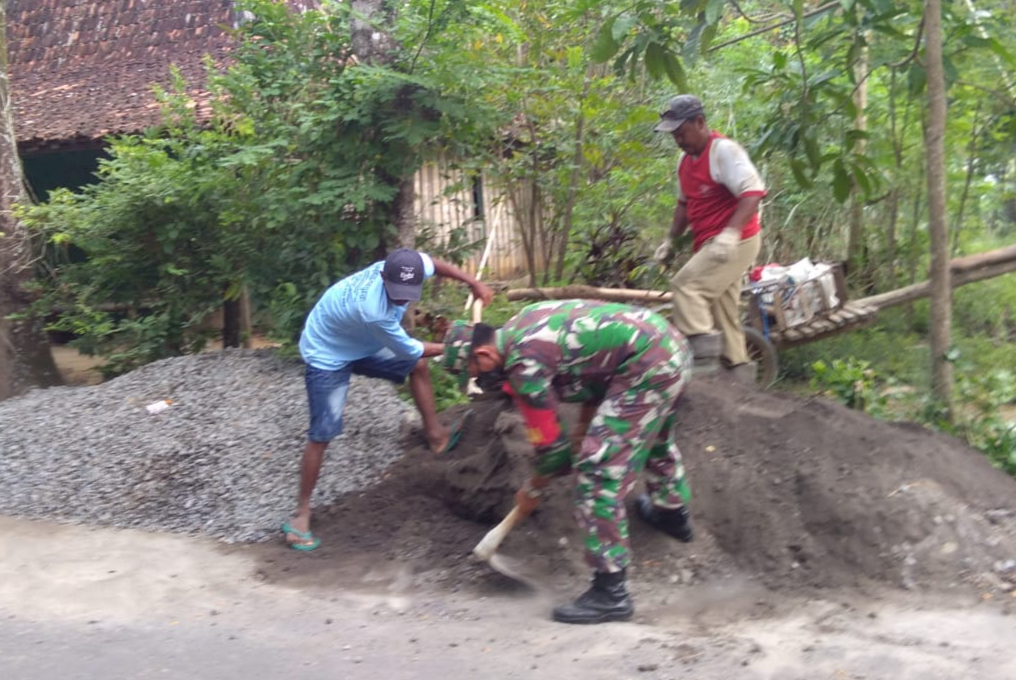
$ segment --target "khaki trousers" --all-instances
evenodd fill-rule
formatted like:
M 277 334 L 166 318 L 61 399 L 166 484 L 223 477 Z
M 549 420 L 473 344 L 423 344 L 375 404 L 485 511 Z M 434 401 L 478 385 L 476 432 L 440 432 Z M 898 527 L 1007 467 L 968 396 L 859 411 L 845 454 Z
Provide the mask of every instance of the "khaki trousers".
M 720 263 L 710 259 L 710 242 L 706 243 L 681 269 L 672 279 L 673 293 L 673 320 L 676 327 L 686 336 L 720 332 L 724 337 L 723 355 L 731 365 L 742 364 L 748 361 L 739 307 L 742 278 L 747 269 L 753 264 L 761 248 L 761 232 L 740 242 L 729 261 Z

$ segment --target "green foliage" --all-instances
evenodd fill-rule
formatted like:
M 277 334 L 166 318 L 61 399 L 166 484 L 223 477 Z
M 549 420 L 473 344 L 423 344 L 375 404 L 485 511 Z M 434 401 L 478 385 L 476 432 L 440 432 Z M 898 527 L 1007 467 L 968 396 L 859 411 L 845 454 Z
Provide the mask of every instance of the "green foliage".
M 911 400 L 908 410 L 905 391 L 894 391 L 890 381 L 881 380 L 869 362 L 850 358 L 831 362 L 817 361 L 812 366 L 814 374 L 810 382 L 811 388 L 836 399 L 849 407 L 864 411 L 878 418 L 913 418 L 961 439 L 980 451 L 996 466 L 1016 477 L 1016 371 L 1005 369 L 979 371 L 974 364 L 962 358 L 962 353 L 956 352 L 953 358 L 957 361 L 956 410 L 950 415 L 928 395 Z
M 995 343 L 1007 342 L 1016 337 L 1016 277 L 1009 275 L 958 288 L 954 293 L 953 306 L 954 311 L 953 324 L 967 335 L 983 334 L 983 337 Z M 982 352 L 990 351 L 990 346 L 978 350 Z
M 812 364 L 813 376 L 811 383 L 812 389 L 834 398 L 850 408 L 876 415 L 884 413 L 886 398 L 881 394 L 875 372 L 867 361 L 859 361 L 852 358 L 843 360 L 835 358 L 830 364 L 820 360 Z
M 46 310 L 55 306 L 68 308 L 53 327 L 77 333 L 79 350 L 109 357 L 104 370 L 114 375 L 161 357 L 200 349 L 209 336 L 201 321 L 227 297 L 236 297 L 243 264 L 255 257 L 254 245 L 218 218 L 224 197 L 235 181 L 217 171 L 209 157 L 170 140 L 150 136 L 112 140 L 109 159 L 100 163 L 100 183 L 85 187 L 78 195 L 65 190 L 53 191 L 48 202 L 21 213 L 26 226 L 45 236 L 52 243 L 54 276 L 39 304 Z M 76 247 L 88 257 L 85 261 L 68 257 L 69 246 Z
M 440 82 L 395 67 L 349 66 L 348 14 L 325 11 L 292 12 L 282 3 L 253 0 L 242 5 L 257 18 L 238 28 L 234 65 L 222 74 L 209 67 L 212 117 L 198 122 L 183 80 L 178 75 L 170 92 L 162 92 L 165 125 L 143 137 L 114 139 L 99 172 L 100 182 L 77 193 L 55 192 L 47 203 L 22 212 L 26 224 L 47 241 L 55 259 L 40 307 L 68 309 L 55 326 L 76 332 L 80 348 L 109 357 L 108 372 L 121 372 L 151 360 L 198 349 L 208 336 L 200 322 L 226 299 L 234 299 L 246 288 L 260 309 L 269 310 L 274 338 L 293 342 L 306 312 L 324 288 L 338 278 L 382 256 L 396 236 L 394 200 L 401 180 L 412 175 L 428 154 L 441 152 L 443 140 L 454 134 L 467 142 L 482 116 L 459 97 L 444 94 Z M 84 256 L 73 261 L 66 255 L 72 248 Z
M 957 379 L 957 403 L 961 404 L 951 422 L 943 419 L 933 404 L 928 404 L 925 411 L 926 419 L 945 431 L 964 439 L 972 446 L 985 454 L 993 464 L 1016 477 L 1016 382 L 1016 372 L 1005 369 L 981 372 L 973 369 L 969 362 L 962 362 Z
M 577 278 L 583 283 L 600 287 L 627 288 L 638 288 L 648 269 L 656 266 L 651 257 L 644 254 L 639 231 L 630 225 L 613 223 L 602 225 L 596 229 L 588 231 L 583 241 L 587 249 L 582 260 L 577 263 L 576 272 Z
M 435 399 L 436 408 L 439 413 L 453 406 L 469 402 L 469 396 L 459 389 L 458 378 L 437 367 L 436 361 L 431 366 L 432 385 Z M 407 387 L 400 390 L 400 396 L 407 401 L 412 401 Z
M 926 270 L 926 211 L 922 123 L 926 98 L 920 3 L 862 0 L 805 7 L 801 2 L 738 5 L 700 0 L 666 4 L 642 2 L 626 5 L 594 0 L 579 5 L 598 14 L 599 27 L 589 53 L 594 60 L 612 63 L 629 75 L 665 79 L 655 55 L 672 50 L 683 64 L 687 81 L 680 90 L 702 93 L 713 128 L 739 137 L 760 166 L 767 180 L 765 258 L 786 262 L 805 256 L 844 258 L 848 222 L 860 220 L 859 241 L 852 241 L 853 276 L 893 288 L 907 271 Z M 968 188 L 949 192 L 950 218 L 958 221 L 952 237 L 956 253 L 985 229 L 1011 232 L 1016 216 L 1011 199 L 1016 178 L 1007 165 L 1016 130 L 1010 81 L 1016 49 L 1003 3 L 987 0 L 976 5 L 948 4 L 943 9 L 949 104 L 946 163 L 950 186 Z
M 955 336 L 956 347 L 950 352 L 956 378 L 956 396 L 954 410 L 950 415 L 930 397 L 927 375 L 929 359 L 926 340 L 913 330 L 926 325 L 927 305 L 920 305 L 910 314 L 903 308 L 882 311 L 876 326 L 805 345 L 781 353 L 781 363 L 785 369 L 783 385 L 808 377 L 811 389 L 820 391 L 854 408 L 862 408 L 876 417 L 922 422 L 962 439 L 983 453 L 997 466 L 1016 476 L 1016 360 L 1010 343 L 986 336 L 987 321 L 997 316 L 997 310 L 990 305 L 963 310 L 970 320 Z M 1004 279 L 990 282 L 989 288 L 1004 287 Z M 983 283 L 959 289 L 978 288 Z M 977 316 L 978 310 L 988 318 Z M 849 357 L 843 360 L 827 357 Z
M 673 211 L 675 146 L 667 136 L 651 133 L 659 104 L 678 89 L 702 95 L 711 127 L 747 145 L 766 180 L 763 262 L 843 257 L 848 223 L 856 216 L 865 229 L 856 276 L 873 292 L 921 280 L 928 267 L 922 124 L 925 91 L 919 3 L 856 0 L 810 16 L 803 2 L 733 5 L 717 0 L 617 3 L 602 0 L 464 3 L 414 0 L 401 4 L 387 29 L 398 40 L 387 66 L 350 64 L 348 3 L 324 3 L 324 10 L 292 14 L 283 3 L 254 0 L 244 4 L 258 19 L 239 27 L 235 66 L 210 78 L 212 117 L 198 125 L 181 81 L 164 94 L 166 126 L 141 139 L 113 140 L 99 186 L 76 195 L 63 193 L 23 216 L 48 244 L 54 276 L 44 284 L 45 304 L 70 310 L 58 324 L 79 334 L 81 348 L 114 356 L 111 371 L 200 346 L 208 336 L 200 321 L 227 299 L 246 289 L 277 340 L 293 341 L 308 309 L 330 282 L 380 256 L 393 243 L 397 184 L 435 155 L 503 193 L 522 224 L 537 266 L 550 261 L 543 280 L 661 288 L 669 284 L 647 257 L 665 235 Z M 944 8 L 950 100 L 946 156 L 953 249 L 960 255 L 1010 243 L 1016 228 L 1016 176 L 1010 166 L 1016 127 L 1012 94 L 996 86 L 1012 69 L 1015 40 L 1001 2 L 983 0 L 976 23 L 962 2 Z M 781 356 L 787 378 L 808 381 L 816 361 L 825 361 L 824 387 L 871 409 L 871 396 L 852 392 L 860 365 L 923 392 L 927 384 L 926 303 L 880 313 L 878 326 L 790 350 Z M 1016 290 L 1008 278 L 958 289 L 954 316 L 957 346 L 979 371 L 1011 366 Z M 418 244 L 446 259 L 459 263 L 479 245 L 462 229 L 444 241 L 424 228 Z M 762 15 L 794 19 L 754 36 Z M 863 130 L 855 93 L 867 92 Z M 840 368 L 829 357 L 853 357 Z
M 431 287 L 430 292 L 416 307 L 416 316 L 421 319 L 444 319 L 449 320 L 469 318 L 469 313 L 465 310 L 466 290 L 460 286 Z M 469 397 L 459 389 L 458 378 L 439 368 L 439 360 L 431 363 L 431 375 L 437 410 L 440 412 L 454 405 L 466 403 Z M 482 310 L 482 322 L 497 327 L 502 325 L 528 303 L 508 301 L 504 296 L 496 296 L 492 304 Z M 414 337 L 433 342 L 441 342 L 444 337 L 434 332 L 424 324 L 418 324 L 414 332 Z M 406 401 L 412 401 L 408 386 L 400 389 L 400 394 Z

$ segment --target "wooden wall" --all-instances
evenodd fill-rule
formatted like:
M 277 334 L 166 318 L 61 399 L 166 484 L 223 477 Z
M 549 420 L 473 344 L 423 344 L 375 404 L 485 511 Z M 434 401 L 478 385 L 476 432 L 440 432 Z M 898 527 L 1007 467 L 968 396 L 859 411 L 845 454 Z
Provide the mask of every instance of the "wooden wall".
M 487 176 L 481 176 L 477 182 L 446 161 L 427 163 L 417 174 L 415 183 L 417 224 L 419 233 L 432 233 L 440 243 L 447 243 L 450 233 L 457 228 L 465 228 L 467 241 L 485 241 L 494 232 L 488 257 L 482 276 L 483 280 L 504 280 L 518 278 L 527 273 L 526 259 L 518 234 L 518 227 L 509 199 Z M 475 274 L 484 250 L 482 246 L 466 260 L 464 268 Z

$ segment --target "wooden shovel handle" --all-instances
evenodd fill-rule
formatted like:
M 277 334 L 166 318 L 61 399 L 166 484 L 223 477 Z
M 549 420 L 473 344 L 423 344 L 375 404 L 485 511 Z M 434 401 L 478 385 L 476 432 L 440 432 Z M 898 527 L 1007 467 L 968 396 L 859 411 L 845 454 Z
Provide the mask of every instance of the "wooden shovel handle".
M 473 554 L 484 561 L 488 561 L 511 530 L 527 517 L 529 513 L 524 511 L 520 506 L 516 505 L 502 521 L 485 535 L 473 550 Z

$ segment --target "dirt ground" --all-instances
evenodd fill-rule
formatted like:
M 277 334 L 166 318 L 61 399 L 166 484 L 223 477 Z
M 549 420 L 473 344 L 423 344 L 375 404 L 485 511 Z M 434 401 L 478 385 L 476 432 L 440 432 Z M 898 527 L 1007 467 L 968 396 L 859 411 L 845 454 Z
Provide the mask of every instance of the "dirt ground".
M 887 424 L 823 399 L 810 399 L 774 392 L 741 392 L 719 381 L 699 380 L 691 385 L 680 414 L 679 439 L 693 492 L 692 511 L 697 538 L 683 545 L 655 532 L 633 516 L 631 586 L 640 599 L 663 603 L 692 588 L 737 582 L 753 591 L 808 596 L 834 590 L 876 592 L 885 588 L 929 592 L 968 592 L 995 597 L 1016 594 L 1016 480 L 991 467 L 983 456 L 959 441 L 912 424 Z M 418 584 L 481 593 L 512 589 L 513 583 L 469 558 L 473 545 L 510 510 L 514 492 L 529 473 L 529 451 L 520 421 L 508 402 L 494 399 L 456 408 L 442 415 L 449 420 L 472 408 L 463 440 L 451 454 L 439 459 L 430 454 L 418 432 L 405 432 L 406 453 L 377 486 L 315 510 L 314 530 L 323 540 L 321 549 L 296 561 L 281 543 L 260 546 L 266 578 L 283 582 L 351 577 L 384 564 L 407 566 Z M 499 550 L 524 568 L 525 574 L 550 591 L 572 592 L 588 578 L 571 509 L 569 479 L 556 480 L 541 508 L 510 535 Z M 65 347 L 54 347 L 55 358 L 70 383 L 94 384 L 94 361 Z M 333 451 L 326 464 L 341 464 L 341 451 Z
M 705 380 L 693 383 L 683 403 L 679 437 L 693 492 L 692 511 L 697 537 L 686 545 L 655 532 L 635 517 L 630 520 L 634 561 L 630 576 L 637 603 L 664 605 L 697 589 L 729 586 L 753 603 L 847 591 L 860 594 L 894 590 L 970 594 L 1010 599 L 1016 589 L 1016 481 L 994 468 L 979 454 L 956 440 L 913 425 L 880 422 L 830 402 L 768 392 L 741 393 L 727 384 Z M 386 564 L 409 567 L 416 584 L 485 594 L 512 587 L 511 582 L 469 558 L 472 547 L 511 507 L 513 493 L 529 472 L 529 450 L 519 418 L 506 401 L 477 401 L 462 442 L 449 456 L 438 460 L 428 452 L 417 433 L 407 433 L 407 453 L 375 487 L 316 510 L 313 527 L 323 546 L 313 554 L 292 560 L 282 544 L 262 545 L 265 577 L 274 581 L 341 581 Z M 569 479 L 556 480 L 542 507 L 507 538 L 500 552 L 514 558 L 543 589 L 563 595 L 581 590 L 588 577 L 571 508 Z M 340 464 L 337 450 L 328 463 Z
M 509 511 L 514 491 L 529 472 L 529 449 L 518 416 L 501 400 L 475 402 L 442 414 L 447 420 L 474 408 L 461 443 L 450 455 L 435 459 L 416 430 L 404 433 L 406 453 L 376 486 L 316 509 L 313 527 L 324 543 L 313 553 L 292 552 L 281 541 L 229 546 L 200 538 L 0 519 L 0 675 L 33 680 L 55 677 L 288 677 L 298 668 L 302 677 L 409 678 L 453 675 L 500 677 L 785 680 L 900 680 L 1011 679 L 1016 671 L 1010 648 L 1016 628 L 1016 481 L 991 467 L 982 455 L 951 438 L 912 425 L 882 423 L 827 401 L 768 392 L 744 393 L 705 379 L 692 385 L 682 407 L 679 438 L 693 492 L 694 543 L 677 543 L 633 518 L 631 586 L 637 609 L 633 623 L 586 628 L 551 623 L 549 610 L 584 590 L 589 576 L 572 514 L 568 479 L 556 480 L 541 508 L 509 536 L 501 548 L 536 586 L 528 589 L 470 558 L 472 547 Z M 325 464 L 341 465 L 341 451 L 335 450 Z

